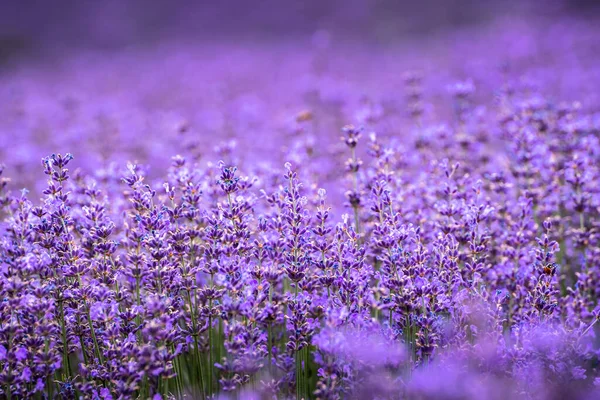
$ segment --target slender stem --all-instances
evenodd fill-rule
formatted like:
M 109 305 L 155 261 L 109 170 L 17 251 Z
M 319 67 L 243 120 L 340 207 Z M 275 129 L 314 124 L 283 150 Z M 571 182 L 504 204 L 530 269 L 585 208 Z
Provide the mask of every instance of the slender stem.
M 309 397 L 309 372 L 308 368 L 309 364 L 309 346 L 307 345 L 302 349 L 303 351 L 303 371 L 304 391 L 304 395 L 307 400 Z
M 210 396 L 213 392 L 212 390 L 213 376 L 213 365 L 214 365 L 212 353 L 213 338 L 212 327 L 212 298 L 209 302 L 209 309 L 210 307 L 208 334 L 209 335 L 208 340 L 208 358 L 209 356 L 208 363 L 208 392 Z
M 272 339 L 273 341 L 272 334 L 272 324 L 273 323 L 269 322 L 268 327 L 268 369 L 269 373 L 271 372 L 272 364 Z
M 140 285 L 140 277 L 136 275 L 136 303 L 139 310 L 139 308 L 141 304 Z M 142 323 L 141 318 L 138 314 L 136 317 L 136 322 L 138 326 L 138 328 L 140 327 Z M 138 340 L 141 345 L 142 339 L 142 334 L 141 329 L 138 329 Z
M 358 205 L 353 205 L 354 216 L 356 233 L 358 235 L 360 235 L 360 222 L 358 209 Z M 353 171 L 352 174 L 353 183 L 354 189 L 355 194 L 358 195 L 358 171 Z M 357 162 L 356 153 L 356 151 L 354 147 L 351 148 L 352 158 L 352 162 L 355 163 Z
M 70 377 L 70 371 L 68 353 L 68 346 L 66 328 L 63 299 L 59 299 L 59 308 L 61 328 L 61 333 L 63 344 L 63 361 L 64 375 L 66 378 Z
M 104 364 L 103 356 L 102 356 L 95 332 L 92 321 L 89 306 L 87 309 L 87 316 L 88 322 L 90 329 L 92 338 L 97 355 L 98 359 L 102 365 L 103 364 Z
M 194 339 L 194 356 L 197 367 L 196 370 L 196 375 L 198 376 L 202 394 L 204 397 L 204 385 L 202 373 L 202 364 L 200 354 L 200 349 L 198 341 L 198 335 L 196 318 L 194 310 L 194 305 L 192 301 L 191 295 L 188 290 L 188 301 L 190 309 L 190 316 L 193 330 L 192 335 Z
M 82 348 L 82 353 L 85 365 L 86 364 L 88 364 L 87 355 L 85 350 L 84 339 L 83 340 L 83 335 L 79 335 L 81 350 Z
M 175 385 L 176 392 L 180 395 L 182 395 L 182 390 L 181 392 L 182 387 L 181 380 L 182 376 L 181 375 L 181 369 L 179 365 L 179 354 L 173 361 L 173 367 L 175 371 L 175 379 L 176 387 Z M 174 353 L 175 349 L 173 343 L 170 347 L 171 348 L 171 352 Z
M 297 400 L 301 400 L 301 394 L 300 373 L 300 355 L 298 350 L 297 349 L 295 359 L 296 357 L 296 396 Z
M 596 317 L 592 323 L 587 327 L 581 335 L 580 338 L 585 336 L 594 326 L 598 321 L 600 318 L 600 317 Z
M 11 384 L 12 383 L 8 382 L 6 391 L 7 399 L 11 400 L 12 395 L 11 390 Z M 12 379 L 12 370 L 11 361 L 7 359 L 8 369 L 8 376 L 11 381 Z M 8 338 L 7 349 L 7 353 L 10 352 L 11 348 L 12 340 L 12 333 L 9 333 Z M 11 312 L 11 321 L 12 323 L 13 315 L 12 310 Z

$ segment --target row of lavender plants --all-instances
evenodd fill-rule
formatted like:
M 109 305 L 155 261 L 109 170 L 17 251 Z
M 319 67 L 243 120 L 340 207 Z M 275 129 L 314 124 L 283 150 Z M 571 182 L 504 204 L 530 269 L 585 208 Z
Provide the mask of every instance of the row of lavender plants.
M 425 124 L 421 75 L 406 75 L 405 86 L 416 141 L 401 135 L 380 135 L 350 125 L 342 128 L 341 154 L 329 156 L 338 166 L 328 169 L 315 154 L 315 141 L 301 140 L 302 132 L 317 128 L 317 118 L 308 111 L 297 116 L 300 137 L 285 156 L 290 162 L 274 166 L 238 161 L 235 149 L 218 148 L 217 163 L 176 155 L 161 179 L 149 175 L 145 165 L 116 166 L 110 174 L 97 175 L 72 166 L 78 161 L 68 154 L 44 157 L 40 170 L 49 178 L 41 196 L 10 189 L 9 178 L 1 176 L 0 307 L 0 387 L 2 398 L 166 399 L 171 398 L 423 399 L 592 398 L 598 394 L 600 291 L 600 130 L 597 118 L 578 103 L 555 103 L 518 85 L 503 87 L 493 110 L 478 108 L 473 84 L 465 81 L 452 86 L 454 117 L 448 125 Z M 337 207 L 340 192 L 345 194 L 345 211 Z M 389 118 L 382 112 L 369 115 L 373 120 Z

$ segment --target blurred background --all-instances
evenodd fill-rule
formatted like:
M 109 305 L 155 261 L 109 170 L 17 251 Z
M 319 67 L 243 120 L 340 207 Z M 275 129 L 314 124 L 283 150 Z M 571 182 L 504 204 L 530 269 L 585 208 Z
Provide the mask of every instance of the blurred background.
M 105 0 L 101 1 L 85 0 L 5 0 L 0 3 L 0 56 L 4 64 L 19 58 L 36 56 L 58 50 L 76 52 L 84 49 L 113 50 L 136 46 L 149 46 L 168 41 L 193 41 L 198 43 L 219 40 L 245 41 L 268 40 L 296 40 L 308 37 L 315 32 L 324 30 L 338 40 L 363 42 L 377 44 L 410 40 L 442 33 L 452 29 L 489 24 L 495 20 L 506 17 L 547 18 L 569 15 L 585 18 L 595 17 L 600 6 L 597 0 L 426 0 L 413 1 L 393 0 L 273 0 L 231 1 Z
M 50 153 L 75 153 L 74 166 L 106 176 L 130 160 L 150 163 L 154 172 L 161 175 L 175 153 L 209 161 L 232 158 L 227 162 L 239 164 L 251 159 L 282 165 L 308 148 L 314 158 L 335 169 L 341 127 L 349 122 L 407 142 L 418 140 L 407 106 L 405 71 L 417 70 L 423 77 L 423 125 L 432 127 L 453 122 L 452 100 L 447 88 L 465 80 L 474 84 L 476 101 L 483 107 L 493 106 L 508 77 L 561 101 L 581 100 L 584 105 L 599 106 L 600 1 L 592 0 L 288 0 L 219 1 L 115 0 L 0 0 L 0 159 L 17 188 L 30 183 L 41 173 L 39 160 Z

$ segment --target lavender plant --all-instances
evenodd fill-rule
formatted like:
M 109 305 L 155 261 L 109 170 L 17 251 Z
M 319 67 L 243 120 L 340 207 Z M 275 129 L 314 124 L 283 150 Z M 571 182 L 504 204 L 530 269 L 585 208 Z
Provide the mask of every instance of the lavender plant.
M 403 94 L 374 90 L 359 95 L 322 69 L 284 94 L 268 85 L 260 89 L 266 101 L 216 88 L 211 96 L 224 115 L 204 115 L 199 122 L 162 115 L 162 128 L 130 150 L 120 144 L 144 132 L 142 126 L 127 126 L 101 144 L 91 141 L 81 146 L 67 133 L 52 146 L 74 152 L 43 157 L 41 169 L 19 168 L 12 155 L 1 152 L 7 167 L 0 168 L 0 397 L 10 399 L 256 399 L 531 399 L 594 398 L 600 394 L 600 122 L 597 98 L 587 95 L 580 103 L 552 90 L 555 76 L 569 66 L 556 59 L 553 72 L 533 63 L 513 68 L 496 68 L 495 59 L 480 68 L 456 59 L 449 63 L 458 69 L 447 76 L 423 68 L 394 76 L 389 88 L 403 88 Z M 585 72 L 597 72 L 597 60 L 585 52 Z M 302 111 L 283 109 L 281 97 Z M 258 148 L 268 140 L 276 145 L 261 153 Z M 582 82 L 571 75 L 567 84 L 574 88 Z M 493 67 L 503 78 L 485 76 Z M 85 118 L 72 111 L 75 126 Z M 22 139 L 36 150 L 34 137 Z M 116 113 L 105 116 L 122 123 Z

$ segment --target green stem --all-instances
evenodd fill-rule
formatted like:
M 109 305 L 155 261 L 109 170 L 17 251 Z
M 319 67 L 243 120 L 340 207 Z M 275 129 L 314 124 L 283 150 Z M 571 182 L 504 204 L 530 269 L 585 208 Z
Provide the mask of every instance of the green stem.
M 140 276 L 136 277 L 136 301 L 138 308 L 138 310 L 141 304 L 140 285 Z M 142 323 L 141 318 L 138 314 L 136 317 L 136 322 L 138 326 L 138 328 L 140 327 Z M 141 344 L 142 342 L 142 334 L 141 329 L 138 329 L 138 335 L 137 333 L 139 343 Z
M 204 381 L 202 373 L 202 363 L 200 353 L 200 349 L 198 341 L 198 336 L 196 319 L 194 309 L 194 305 L 192 301 L 191 295 L 188 290 L 188 299 L 190 310 L 190 316 L 192 323 L 193 334 L 194 342 L 194 355 L 196 366 L 196 375 L 199 379 L 200 386 L 203 397 L 204 395 Z
M 270 321 L 268 324 L 268 338 L 267 342 L 268 350 L 268 370 L 269 374 L 271 373 L 272 359 L 272 324 Z
M 66 328 L 64 309 L 63 299 L 59 299 L 59 306 L 61 329 L 61 333 L 63 344 L 63 367 L 65 371 L 64 375 L 65 379 L 70 377 L 70 370 L 68 352 L 68 346 Z
M 295 359 L 296 357 L 296 396 L 297 400 L 301 400 L 301 393 L 300 372 L 300 355 L 298 350 L 297 349 Z
M 92 321 L 89 307 L 88 306 L 87 312 L 87 316 L 88 322 L 90 329 L 92 338 L 97 356 L 101 364 L 103 365 L 104 363 L 103 357 L 99 346 L 95 332 Z
M 309 349 L 308 344 L 307 346 L 301 350 L 303 350 L 303 373 L 304 391 L 304 395 L 305 399 L 309 399 L 309 377 L 308 373 Z
M 8 400 L 11 400 L 12 395 L 11 392 L 11 386 L 10 381 L 8 384 L 7 382 L 7 387 L 6 391 L 7 397 Z M 8 334 L 7 353 L 10 352 L 11 348 L 12 340 L 12 333 Z M 8 366 L 8 375 L 11 379 L 12 381 L 12 371 L 11 362 L 9 361 L 7 362 Z M 13 318 L 12 310 L 11 313 L 11 323 Z
M 175 379 L 176 386 L 175 388 L 177 392 L 177 394 L 182 395 L 183 388 L 182 379 L 182 371 L 180 365 L 180 355 L 178 355 L 173 361 L 173 366 L 176 374 Z M 175 354 L 175 348 L 173 344 L 169 347 L 171 347 L 171 352 Z
M 209 302 L 209 306 L 211 314 L 209 314 L 209 323 L 208 332 L 209 336 L 208 341 L 208 358 L 209 356 L 208 365 L 208 392 L 210 396 L 214 392 L 212 391 L 213 375 L 213 366 L 214 364 L 212 354 L 213 335 L 212 330 L 212 298 Z
M 84 340 L 82 335 L 79 335 L 81 350 L 82 348 L 82 353 L 84 361 L 84 362 L 87 366 L 88 362 L 87 357 L 85 350 Z

